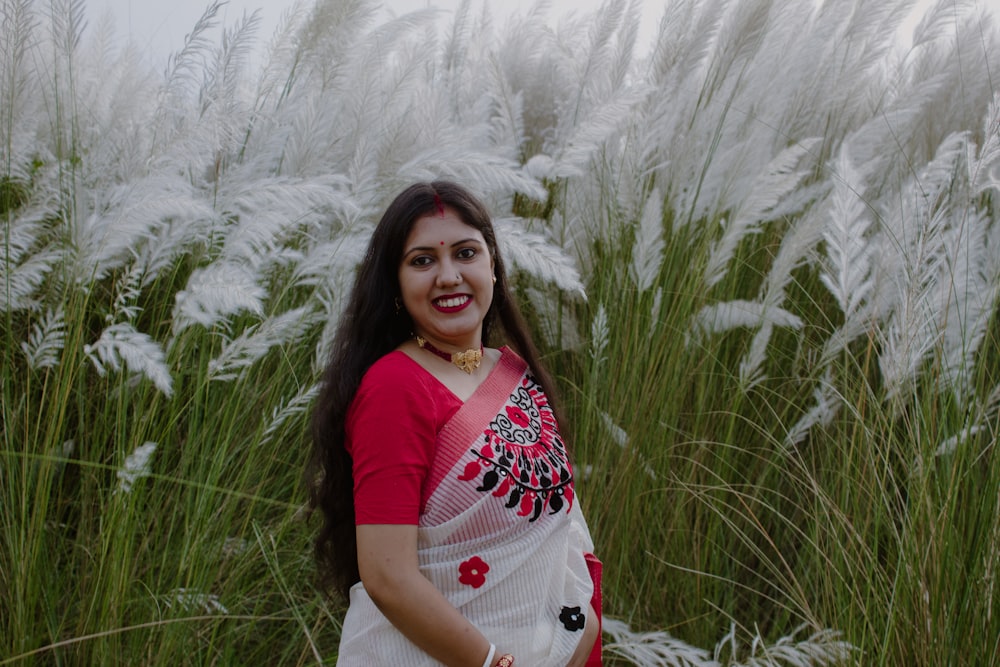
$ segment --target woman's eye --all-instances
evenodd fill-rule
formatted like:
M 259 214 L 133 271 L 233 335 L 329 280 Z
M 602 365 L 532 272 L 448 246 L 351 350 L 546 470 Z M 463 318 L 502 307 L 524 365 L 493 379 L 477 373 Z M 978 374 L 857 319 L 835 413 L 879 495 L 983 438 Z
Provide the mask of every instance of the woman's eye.
M 463 248 L 458 251 L 457 256 L 461 259 L 472 259 L 477 254 L 473 248 Z
M 410 263 L 414 266 L 425 266 L 431 262 L 430 258 L 426 256 L 419 256 L 414 258 Z

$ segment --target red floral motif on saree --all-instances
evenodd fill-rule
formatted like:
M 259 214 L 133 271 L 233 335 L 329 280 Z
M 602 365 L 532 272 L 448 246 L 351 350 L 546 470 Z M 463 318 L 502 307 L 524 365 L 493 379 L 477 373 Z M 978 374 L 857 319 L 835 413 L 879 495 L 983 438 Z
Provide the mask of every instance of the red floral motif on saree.
M 459 582 L 474 588 L 479 588 L 486 582 L 486 573 L 490 570 L 489 565 L 478 556 L 474 556 L 468 560 L 463 562 L 459 566 Z
M 478 482 L 477 491 L 506 499 L 505 506 L 533 523 L 545 512 L 555 514 L 561 511 L 569 512 L 573 502 L 573 478 L 564 443 L 559 433 L 554 414 L 542 389 L 532 376 L 527 375 L 512 393 L 503 409 L 483 432 L 483 439 L 470 451 L 476 458 L 467 464 L 459 480 Z

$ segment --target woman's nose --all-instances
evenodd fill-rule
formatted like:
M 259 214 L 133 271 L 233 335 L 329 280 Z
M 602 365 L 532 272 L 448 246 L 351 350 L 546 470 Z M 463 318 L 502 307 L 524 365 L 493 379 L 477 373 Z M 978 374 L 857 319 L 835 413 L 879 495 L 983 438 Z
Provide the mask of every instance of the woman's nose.
M 449 262 L 440 262 L 439 269 L 437 277 L 437 281 L 440 286 L 451 286 L 459 284 L 462 282 L 461 274 L 457 266 Z

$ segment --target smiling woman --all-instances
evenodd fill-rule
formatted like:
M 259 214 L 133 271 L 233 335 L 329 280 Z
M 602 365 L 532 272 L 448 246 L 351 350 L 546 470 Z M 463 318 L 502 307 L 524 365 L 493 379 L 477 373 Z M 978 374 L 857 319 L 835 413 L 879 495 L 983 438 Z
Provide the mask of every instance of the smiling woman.
M 574 491 L 574 478 L 566 444 L 559 431 L 550 377 L 542 365 L 510 293 L 489 213 L 469 191 L 450 182 L 411 185 L 392 202 L 375 230 L 338 333 L 314 417 L 313 504 L 322 510 L 325 521 L 315 546 L 321 572 L 350 602 L 341 637 L 338 665 L 494 665 L 571 666 L 600 665 L 600 564 Z M 502 337 L 512 346 L 491 347 Z

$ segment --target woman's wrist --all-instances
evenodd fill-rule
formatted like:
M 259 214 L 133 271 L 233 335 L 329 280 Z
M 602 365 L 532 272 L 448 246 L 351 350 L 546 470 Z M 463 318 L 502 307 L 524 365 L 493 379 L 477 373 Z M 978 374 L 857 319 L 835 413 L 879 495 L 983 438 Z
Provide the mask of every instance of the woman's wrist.
M 488 653 L 483 663 L 483 667 L 493 667 L 493 663 L 496 652 L 496 646 L 491 643 L 489 647 Z
M 514 664 L 514 657 L 510 654 L 501 655 L 493 667 L 512 667 Z

